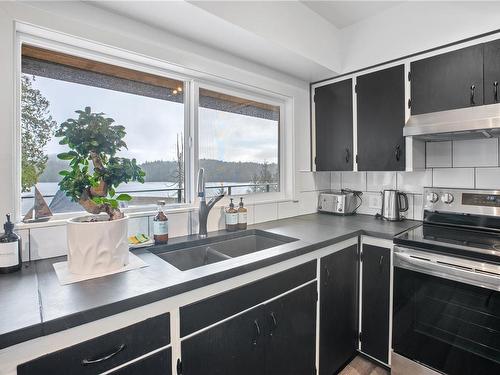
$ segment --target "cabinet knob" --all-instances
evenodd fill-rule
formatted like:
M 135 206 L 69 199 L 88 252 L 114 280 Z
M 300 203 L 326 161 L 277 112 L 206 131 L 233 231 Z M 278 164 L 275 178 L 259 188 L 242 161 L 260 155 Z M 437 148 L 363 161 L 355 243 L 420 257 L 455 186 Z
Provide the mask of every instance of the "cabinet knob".
M 276 317 L 274 312 L 272 312 L 270 313 L 270 317 L 272 325 L 272 326 L 269 333 L 269 336 L 273 336 L 274 331 L 277 327 L 278 325 Z
M 401 152 L 400 145 L 397 145 L 395 149 L 395 155 L 396 161 L 400 161 L 401 156 Z
M 345 159 L 346 163 L 349 163 L 350 155 L 349 149 L 347 147 L 346 149 L 346 154 Z
M 493 83 L 494 89 L 494 102 L 497 103 L 498 101 L 498 81 L 496 81 Z

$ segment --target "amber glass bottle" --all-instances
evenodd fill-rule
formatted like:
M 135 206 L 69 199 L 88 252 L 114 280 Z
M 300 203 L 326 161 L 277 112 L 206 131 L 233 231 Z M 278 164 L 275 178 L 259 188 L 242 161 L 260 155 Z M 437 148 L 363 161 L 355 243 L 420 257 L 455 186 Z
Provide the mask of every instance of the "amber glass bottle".
M 226 210 L 225 214 L 226 230 L 229 231 L 234 231 L 238 229 L 238 212 L 235 208 L 232 197 L 231 202 L 229 206 Z
M 165 205 L 165 201 L 158 201 L 158 211 L 156 215 L 153 220 L 153 233 L 154 241 L 156 245 L 168 243 L 168 219 L 164 211 Z
M 238 229 L 242 230 L 246 230 L 247 228 L 247 210 L 244 206 L 243 199 L 244 198 L 240 197 L 239 207 L 237 211 L 238 211 Z

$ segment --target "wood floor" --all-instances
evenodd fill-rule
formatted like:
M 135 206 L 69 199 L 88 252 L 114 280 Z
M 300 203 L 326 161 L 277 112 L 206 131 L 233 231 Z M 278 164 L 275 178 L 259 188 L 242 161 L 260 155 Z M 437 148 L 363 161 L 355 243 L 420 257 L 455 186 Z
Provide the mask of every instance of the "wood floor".
M 389 375 L 389 373 L 386 369 L 382 368 L 360 356 L 356 356 L 338 375 Z

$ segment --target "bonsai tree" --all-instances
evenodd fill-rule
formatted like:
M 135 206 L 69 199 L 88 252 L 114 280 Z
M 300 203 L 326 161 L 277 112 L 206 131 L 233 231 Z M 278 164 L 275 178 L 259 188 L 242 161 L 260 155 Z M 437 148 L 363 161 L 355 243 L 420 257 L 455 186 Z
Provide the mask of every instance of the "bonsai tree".
M 114 119 L 105 117 L 103 113 L 92 113 L 90 106 L 84 109 L 75 111 L 79 117 L 75 119 L 69 119 L 62 123 L 56 133 L 56 137 L 62 137 L 59 144 L 68 146 L 70 151 L 58 155 L 59 159 L 69 161 L 70 170 L 65 170 L 58 172 L 63 177 L 59 184 L 60 189 L 74 201 L 79 203 L 87 212 L 94 214 L 105 213 L 109 215 L 109 221 L 123 218 L 123 214 L 119 208 L 119 201 L 131 201 L 131 196 L 127 194 L 116 195 L 116 189 L 122 183 L 133 181 L 144 183 L 145 174 L 137 164 L 135 159 L 120 158 L 114 155 L 119 151 L 127 146 L 123 139 L 126 134 L 124 126 L 118 125 L 113 125 Z

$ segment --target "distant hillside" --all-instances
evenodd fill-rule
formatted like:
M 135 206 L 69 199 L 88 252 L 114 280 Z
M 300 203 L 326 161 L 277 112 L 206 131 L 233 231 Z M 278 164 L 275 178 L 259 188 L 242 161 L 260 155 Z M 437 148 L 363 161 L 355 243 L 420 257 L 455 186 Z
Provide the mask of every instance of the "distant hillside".
M 253 176 L 259 176 L 263 168 L 263 164 L 250 162 L 226 162 L 218 160 L 206 159 L 202 159 L 199 166 L 205 168 L 205 173 L 207 182 L 247 182 L 252 181 Z M 141 168 L 146 172 L 145 182 L 154 182 L 175 181 L 176 169 L 176 162 L 172 161 L 152 161 L 141 164 Z M 40 177 L 39 182 L 59 182 L 62 177 L 57 173 L 64 169 L 68 168 L 68 162 L 57 159 L 56 155 L 49 155 L 48 161 L 45 171 Z M 269 171 L 273 176 L 277 176 L 277 163 L 268 164 Z

